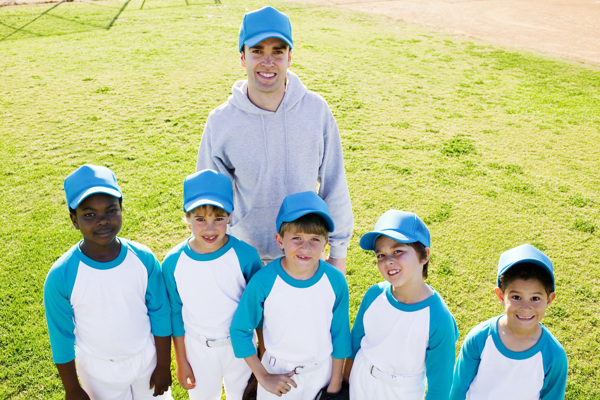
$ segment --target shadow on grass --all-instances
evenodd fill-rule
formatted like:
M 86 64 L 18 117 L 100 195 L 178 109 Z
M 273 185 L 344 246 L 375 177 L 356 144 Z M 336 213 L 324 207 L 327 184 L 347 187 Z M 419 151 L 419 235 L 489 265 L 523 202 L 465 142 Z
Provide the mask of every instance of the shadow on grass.
M 127 0 L 119 7 L 115 7 L 108 5 L 89 2 L 82 2 L 94 6 L 117 10 L 114 15 L 111 13 L 106 24 L 101 24 L 88 22 L 77 19 L 50 13 L 68 0 L 63 0 L 53 5 L 22 25 L 10 24 L 0 20 L 0 25 L 8 28 L 12 31 L 0 38 L 0 42 L 15 36 L 18 33 L 25 33 L 29 35 L 34 35 L 39 37 L 54 36 L 81 32 L 81 30 L 70 30 L 66 32 L 57 32 L 54 26 L 50 29 L 48 33 L 43 33 L 35 32 L 30 29 L 25 29 L 43 17 L 51 17 L 63 21 L 81 26 L 98 29 L 104 29 L 109 30 L 130 2 L 132 0 Z M 13 17 L 23 19 L 23 14 L 16 13 L 8 17 Z M 4 20 L 7 18 L 4 15 Z
M 119 7 L 109 4 L 103 4 L 99 2 L 85 1 L 79 1 L 78 4 L 92 5 L 100 8 L 116 10 L 114 15 L 111 13 L 106 24 L 102 24 L 87 22 L 77 19 L 51 13 L 64 3 L 69 2 L 69 0 L 61 0 L 39 14 L 27 16 L 19 11 L 6 12 L 1 16 L 0 25 L 7 28 L 9 32 L 3 36 L 0 31 L 0 42 L 10 38 L 15 39 L 24 37 L 15 34 L 25 33 L 27 38 L 30 35 L 39 37 L 56 36 L 81 32 L 81 30 L 72 30 L 65 32 L 57 32 L 54 26 L 42 33 L 29 29 L 25 29 L 43 17 L 52 17 L 66 22 L 97 29 L 104 29 L 109 30 L 125 9 L 130 4 L 131 0 L 127 0 Z M 140 10 L 146 7 L 146 9 L 156 9 L 185 7 L 199 4 L 194 0 L 182 0 L 181 4 L 166 6 L 156 6 L 152 7 L 152 0 L 142 0 Z M 22 25 L 7 23 L 6 19 L 12 17 L 21 19 L 32 18 Z M 96 16 L 93 12 L 89 14 L 85 13 L 81 14 L 85 17 Z M 213 0 L 215 5 L 221 4 L 221 0 Z M 39 22 L 34 26 L 39 27 Z
M 37 36 L 44 36 L 34 32 L 25 29 L 24 30 L 25 26 L 18 28 L 20 27 L 12 26 L 7 24 L 2 21 L 0 21 L 0 26 L 3 26 L 8 28 L 14 31 L 13 33 L 15 33 L 18 31 L 22 31 L 22 32 Z M 3 40 L 7 38 L 12 35 L 12 34 L 0 39 Z

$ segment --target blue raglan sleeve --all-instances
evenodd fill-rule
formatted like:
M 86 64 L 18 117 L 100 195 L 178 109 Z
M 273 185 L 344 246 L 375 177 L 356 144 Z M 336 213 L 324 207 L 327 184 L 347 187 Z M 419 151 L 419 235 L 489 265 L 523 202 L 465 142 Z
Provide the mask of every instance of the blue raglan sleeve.
M 160 337 L 170 336 L 172 334 L 171 319 L 171 313 L 165 285 L 159 262 L 152 252 L 146 247 L 136 243 L 128 242 L 132 250 L 142 262 L 146 268 L 148 275 L 148 280 L 146 290 L 145 299 L 151 326 L 151 331 L 153 335 Z
M 327 263 L 327 275 L 334 291 L 336 295 L 336 300 L 334 304 L 333 313 L 330 331 L 333 345 L 332 357 L 338 359 L 348 358 L 351 354 L 350 330 L 349 319 L 349 293 L 346 280 L 343 274 L 332 266 Z M 326 264 L 323 260 L 322 263 Z
M 373 302 L 384 290 L 382 284 L 376 284 L 366 291 L 360 306 L 352 328 L 351 335 L 352 354 L 349 358 L 354 359 L 361 346 L 361 341 L 365 334 L 365 331 L 363 321 L 364 315 L 366 311 Z
M 562 400 L 565 396 L 568 368 L 568 362 L 566 352 L 560 343 L 551 335 L 549 331 L 545 330 L 548 335 L 547 345 L 543 355 L 544 365 L 544 374 L 545 372 L 544 383 L 540 395 L 540 400 Z
M 259 328 L 262 321 L 264 308 L 264 303 L 275 281 L 276 273 L 270 269 L 265 268 L 258 272 L 248 284 L 244 291 L 232 320 L 230 331 L 231 340 L 234 353 L 237 358 L 245 358 L 251 356 L 257 352 L 253 341 L 254 329 Z
M 445 400 L 449 399 L 453 376 L 453 370 L 455 359 L 456 350 L 455 346 L 459 335 L 458 329 L 454 318 L 441 298 L 439 298 L 439 303 L 431 307 L 430 322 L 430 334 L 428 346 L 426 353 L 426 374 L 428 385 L 426 400 Z
M 486 340 L 490 333 L 489 326 L 490 321 L 486 321 L 473 328 L 468 334 L 463 343 L 454 369 L 450 400 L 464 400 L 469 389 L 478 371 L 482 353 Z
M 256 249 L 248 244 L 242 241 L 238 240 L 238 244 L 234 245 L 234 249 L 237 255 L 243 275 L 245 279 L 246 283 L 248 283 L 254 274 L 259 271 L 262 267 L 262 263 L 259 255 Z
M 181 252 L 182 245 L 179 245 L 168 253 L 163 262 L 161 268 L 163 277 L 165 284 L 170 306 L 172 331 L 172 335 L 176 337 L 184 336 L 185 332 L 182 314 L 182 301 L 178 291 L 176 280 L 174 275 Z
M 74 311 L 70 302 L 70 299 L 77 273 L 79 261 L 74 259 L 70 260 L 63 255 L 54 265 L 50 270 L 45 281 L 43 292 L 45 311 L 51 347 L 53 359 L 54 363 L 61 364 L 66 363 L 75 359 L 75 333 Z

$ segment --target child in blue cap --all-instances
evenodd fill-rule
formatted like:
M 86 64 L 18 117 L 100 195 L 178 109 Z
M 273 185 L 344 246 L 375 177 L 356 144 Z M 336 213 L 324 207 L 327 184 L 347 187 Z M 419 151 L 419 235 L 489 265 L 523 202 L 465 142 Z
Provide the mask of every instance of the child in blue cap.
M 454 318 L 437 292 L 425 283 L 430 255 L 430 232 L 417 214 L 390 209 L 379 218 L 373 231 L 361 236 L 360 247 L 375 252 L 378 268 L 385 281 L 371 287 L 364 296 L 352 329 L 352 357 L 346 361 L 345 378 L 349 375 L 350 398 L 354 400 L 385 399 L 421 400 L 426 399 L 448 399 L 452 381 L 452 373 L 455 357 L 455 344 L 458 337 L 458 331 Z
M 64 186 L 72 224 L 81 232 L 83 239 L 57 260 L 48 273 L 44 287 L 44 302 L 52 353 L 68 399 L 172 399 L 169 389 L 171 382 L 170 361 L 170 341 L 171 329 L 169 304 L 158 261 L 149 249 L 141 244 L 118 237 L 122 222 L 122 195 L 114 174 L 105 166 L 83 165 L 65 179 Z
M 525 244 L 504 252 L 500 257 L 498 267 L 496 294 L 505 309 L 505 314 L 491 318 L 472 329 L 467 336 L 463 344 L 455 367 L 451 398 L 455 400 L 464 399 L 527 399 L 560 400 L 564 399 L 567 379 L 567 356 L 562 346 L 541 323 L 547 309 L 555 297 L 555 287 L 552 262 L 545 254 L 530 244 Z
M 177 366 L 177 377 L 182 387 L 187 390 L 191 400 L 220 400 L 224 381 L 227 400 L 241 400 L 251 372 L 247 364 L 234 356 L 229 333 L 232 318 L 244 289 L 251 278 L 262 266 L 258 253 L 253 247 L 226 233 L 233 206 L 233 193 L 231 179 L 217 171 L 206 169 L 190 175 L 185 179 L 183 189 L 183 208 L 192 236 L 175 247 L 166 256 L 162 268 L 171 305 L 174 348 Z
M 344 359 L 350 355 L 350 335 L 348 309 L 348 289 L 344 274 L 320 258 L 328 241 L 328 233 L 334 231 L 334 225 L 325 202 L 315 193 L 308 191 L 287 196 L 283 201 L 276 219 L 276 242 L 284 252 L 284 256 L 271 262 L 256 274 L 245 290 L 231 325 L 231 338 L 236 357 L 244 358 L 254 373 L 259 383 L 257 400 L 274 399 L 283 395 L 288 400 L 312 400 L 324 387 L 328 393 L 338 393 L 342 388 L 342 372 Z M 254 329 L 259 328 L 262 324 L 265 352 L 261 360 L 257 357 L 252 335 Z

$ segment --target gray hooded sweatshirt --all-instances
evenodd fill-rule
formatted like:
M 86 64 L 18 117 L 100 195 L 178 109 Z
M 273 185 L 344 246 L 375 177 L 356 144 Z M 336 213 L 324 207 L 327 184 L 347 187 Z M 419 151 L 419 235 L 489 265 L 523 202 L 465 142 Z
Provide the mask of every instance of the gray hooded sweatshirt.
M 290 194 L 309 190 L 314 191 L 327 203 L 336 230 L 330 235 L 330 257 L 344 259 L 353 227 L 353 216 L 345 174 L 340 136 L 335 120 L 326 102 L 320 95 L 307 90 L 295 74 L 288 70 L 286 91 L 282 102 L 276 112 L 264 110 L 254 105 L 247 96 L 247 81 L 239 81 L 234 84 L 228 101 L 209 114 L 199 148 L 196 170 L 211 169 L 218 170 L 231 178 L 234 184 L 234 206 L 229 233 L 255 247 L 264 261 L 272 260 L 284 255 L 275 240 L 277 214 L 284 197 Z

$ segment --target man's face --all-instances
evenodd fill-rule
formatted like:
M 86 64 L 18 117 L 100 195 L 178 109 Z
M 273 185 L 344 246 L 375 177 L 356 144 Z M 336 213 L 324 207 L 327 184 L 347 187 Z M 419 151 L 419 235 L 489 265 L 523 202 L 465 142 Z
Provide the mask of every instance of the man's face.
M 270 96 L 283 98 L 285 91 L 286 73 L 291 64 L 291 52 L 288 46 L 283 40 L 276 38 L 267 38 L 253 47 L 244 46 L 245 51 L 241 52 L 241 60 L 242 66 L 246 68 L 248 80 L 248 93 L 250 97 L 255 96 Z

